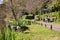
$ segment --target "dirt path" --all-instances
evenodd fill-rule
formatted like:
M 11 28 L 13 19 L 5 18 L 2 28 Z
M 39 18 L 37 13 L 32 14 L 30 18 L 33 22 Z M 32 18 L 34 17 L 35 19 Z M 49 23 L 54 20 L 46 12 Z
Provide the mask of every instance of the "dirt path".
M 36 22 L 35 23 L 43 26 L 46 27 L 50 28 L 50 29 L 55 31 L 60 32 L 60 24 L 57 24 L 45 22 L 35 21 L 32 20 L 32 22 Z

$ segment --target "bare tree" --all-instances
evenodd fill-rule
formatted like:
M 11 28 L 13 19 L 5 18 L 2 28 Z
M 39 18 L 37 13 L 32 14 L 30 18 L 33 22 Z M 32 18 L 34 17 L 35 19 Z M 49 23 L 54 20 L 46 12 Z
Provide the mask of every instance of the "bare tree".
M 10 7 L 15 20 L 17 21 L 18 19 L 17 15 L 18 16 L 22 16 L 22 12 L 21 14 L 20 12 L 25 9 L 26 5 L 25 7 L 25 2 L 22 0 L 17 0 L 17 2 L 13 1 L 15 0 L 10 0 L 11 6 Z M 21 1 L 21 2 L 20 3 L 20 1 Z M 14 4 L 14 2 L 15 2 L 15 3 Z
M 16 21 L 17 21 L 16 14 L 14 7 L 13 2 L 14 1 L 10 0 L 11 4 L 11 7 L 10 7 L 13 15 Z

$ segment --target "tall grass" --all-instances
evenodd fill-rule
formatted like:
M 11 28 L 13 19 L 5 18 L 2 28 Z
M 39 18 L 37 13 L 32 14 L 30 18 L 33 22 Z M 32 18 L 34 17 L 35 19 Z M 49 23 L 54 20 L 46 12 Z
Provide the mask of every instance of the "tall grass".
M 14 26 L 21 25 L 19 26 L 23 25 L 21 26 L 30 25 L 31 25 L 31 21 L 27 20 L 18 20 L 20 21 L 13 22 L 9 22 L 8 25 Z
M 29 33 L 25 34 L 27 33 L 17 32 L 13 31 L 15 30 L 10 30 L 6 28 L 4 28 L 2 30 L 2 32 L 0 36 L 0 40 L 54 40 L 56 38 L 60 40 L 60 33 L 54 31 L 44 27 L 39 26 L 41 25 L 36 24 L 32 24 L 30 25 L 26 25 L 29 26 L 30 30 Z M 27 31 L 29 30 L 25 31 L 25 32 L 29 32 Z
M 0 39 L 1 40 L 15 40 L 15 34 L 14 30 L 10 30 L 6 28 L 3 28 L 1 32 Z
M 0 40 L 15 40 L 16 36 L 15 38 L 15 31 L 13 29 L 11 30 L 7 28 L 3 27 L 1 31 Z M 31 23 L 32 22 L 25 20 L 20 21 L 7 24 L 9 25 L 14 26 L 20 25 L 24 26 L 25 25 L 30 25 Z

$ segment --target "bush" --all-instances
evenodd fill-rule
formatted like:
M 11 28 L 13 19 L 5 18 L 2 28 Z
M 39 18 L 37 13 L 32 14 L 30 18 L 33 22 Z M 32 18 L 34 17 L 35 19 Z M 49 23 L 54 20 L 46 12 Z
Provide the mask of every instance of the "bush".
M 9 22 L 8 25 L 13 26 L 21 25 L 19 26 L 23 25 L 21 26 L 30 25 L 31 25 L 31 21 L 27 20 L 20 20 L 16 22 Z
M 26 19 L 34 19 L 34 16 L 26 16 Z
M 6 29 L 8 28 L 3 28 L 0 36 L 0 40 L 15 40 L 15 32 L 12 30 Z
M 8 25 L 14 26 L 18 25 L 18 22 L 9 22 Z
M 28 21 L 28 25 L 31 25 L 31 21 Z
M 19 22 L 18 20 L 18 25 L 31 25 L 31 21 L 25 20 L 20 20 Z

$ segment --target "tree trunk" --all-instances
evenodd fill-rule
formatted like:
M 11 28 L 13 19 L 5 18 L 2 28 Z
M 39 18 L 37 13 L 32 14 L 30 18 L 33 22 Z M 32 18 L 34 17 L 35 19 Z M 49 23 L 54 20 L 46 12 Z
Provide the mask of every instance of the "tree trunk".
M 0 34 L 2 30 L 5 26 L 6 28 L 6 21 L 4 20 L 6 17 L 6 15 L 3 10 L 0 10 Z
M 0 19 L 0 34 L 2 30 L 4 27 L 6 27 L 6 22 L 2 19 Z

